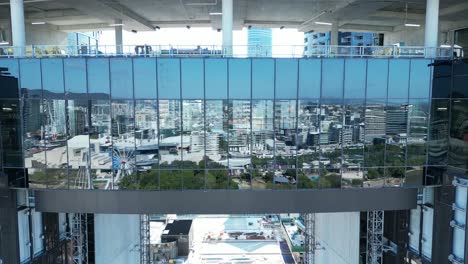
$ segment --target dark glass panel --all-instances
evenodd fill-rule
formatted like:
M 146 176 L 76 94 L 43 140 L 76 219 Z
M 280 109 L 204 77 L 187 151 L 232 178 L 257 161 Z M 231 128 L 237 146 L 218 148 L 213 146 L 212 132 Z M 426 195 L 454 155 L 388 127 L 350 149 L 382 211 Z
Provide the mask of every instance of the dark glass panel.
M 429 101 L 426 99 L 417 100 L 419 99 L 410 99 L 409 110 L 409 131 L 407 145 L 407 166 L 411 166 L 413 170 L 422 170 L 422 166 L 426 165 L 426 154 L 428 135 L 429 109 Z
M 274 68 L 275 70 L 275 61 L 272 59 L 252 59 L 252 98 L 259 99 L 273 99 L 274 97 L 275 73 Z
M 251 99 L 251 59 L 229 59 L 229 98 L 234 99 Z M 272 88 L 273 86 L 269 87 Z
M 42 83 L 43 93 L 43 98 L 58 99 L 64 99 L 64 78 L 63 59 L 42 59 L 41 62 Z
M 321 73 L 321 59 L 301 59 L 299 62 L 299 99 L 305 99 L 320 98 Z
M 346 59 L 345 62 L 345 75 L 344 92 L 345 104 L 348 99 L 361 99 L 365 98 L 366 88 L 366 80 L 367 60 L 363 59 Z
M 157 59 L 158 83 L 158 94 L 159 98 L 166 99 L 179 99 L 181 95 L 180 84 L 180 59 Z
M 227 86 L 228 82 L 227 60 L 225 59 L 205 59 L 205 95 L 206 99 L 227 99 Z
M 466 74 L 467 75 L 453 76 L 453 78 L 452 97 L 453 98 L 468 98 L 468 72 L 464 74 Z
M 344 59 L 323 59 L 322 66 L 322 98 L 332 99 L 336 99 L 341 103 L 343 96 L 343 89 L 344 67 Z
M 429 140 L 428 161 L 428 165 L 446 165 L 447 163 L 448 144 L 449 128 L 449 112 L 450 104 L 448 99 L 433 99 L 431 106 L 431 116 L 429 128 L 430 128 L 429 135 Z
M 277 99 L 293 99 L 297 98 L 298 74 L 298 59 L 276 59 L 276 95 L 275 95 Z
M 134 80 L 135 98 L 138 99 L 157 99 L 157 92 L 156 69 L 156 60 L 153 58 L 134 58 L 133 61 Z
M 464 169 L 468 169 L 468 151 L 466 146 L 468 145 L 468 100 L 458 100 L 454 99 L 456 100 L 452 100 L 451 109 L 450 134 L 450 146 L 448 160 L 448 165 L 459 168 Z
M 1 123 L 0 136 L 2 149 L 0 149 L 0 155 L 3 159 L 0 163 L 5 167 L 23 167 L 23 157 L 22 144 L 23 138 L 21 134 L 21 126 L 26 124 L 21 122 L 20 107 L 21 107 L 19 99 L 0 99 L 0 125 Z M 5 84 L 2 79 L 0 76 L 0 86 Z M 13 85 L 11 88 L 15 89 L 17 95 L 17 86 Z M 2 89 L 6 89 L 6 86 L 2 86 Z
M 368 59 L 367 76 L 367 99 L 371 99 L 386 98 L 387 96 L 387 88 L 388 66 L 388 59 Z

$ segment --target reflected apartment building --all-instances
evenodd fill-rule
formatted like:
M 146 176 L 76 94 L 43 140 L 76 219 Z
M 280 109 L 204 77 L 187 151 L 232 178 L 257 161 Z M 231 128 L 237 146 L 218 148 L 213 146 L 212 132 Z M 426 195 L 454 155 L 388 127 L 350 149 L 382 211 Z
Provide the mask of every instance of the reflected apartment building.
M 458 244 L 457 222 L 452 223 L 453 236 L 436 228 L 440 225 L 450 229 L 453 214 L 447 204 L 454 203 L 454 188 L 451 183 L 466 177 L 467 161 L 465 150 L 467 126 L 466 78 L 468 69 L 465 61 L 435 61 L 427 59 L 347 58 L 307 58 L 293 59 L 247 58 L 139 58 L 103 57 L 85 58 L 0 59 L 2 87 L 8 87 L 2 95 L 2 167 L 11 188 L 28 188 L 32 190 L 106 190 L 117 193 L 130 190 L 161 191 L 223 190 L 233 192 L 278 190 L 286 193 L 316 189 L 343 191 L 348 190 L 420 188 L 423 197 L 416 209 L 388 212 L 384 236 L 399 250 L 384 253 L 390 264 L 406 259 L 431 259 L 434 264 L 452 254 L 454 259 L 462 259 L 459 252 L 448 252 Z M 67 240 L 57 236 L 67 223 L 66 213 L 45 213 L 35 221 L 33 216 L 19 213 L 4 221 L 31 221 L 30 227 L 40 226 L 39 221 L 52 221 L 56 229 L 47 229 L 44 243 L 34 236 L 31 248 L 19 247 L 19 256 L 32 259 L 40 252 L 54 251 L 56 259 L 65 258 Z M 431 251 L 447 241 L 451 243 L 444 251 Z M 15 239 L 24 240 L 25 233 L 19 229 Z M 409 227 L 396 226 L 400 220 Z M 422 238 L 434 241 L 428 246 Z

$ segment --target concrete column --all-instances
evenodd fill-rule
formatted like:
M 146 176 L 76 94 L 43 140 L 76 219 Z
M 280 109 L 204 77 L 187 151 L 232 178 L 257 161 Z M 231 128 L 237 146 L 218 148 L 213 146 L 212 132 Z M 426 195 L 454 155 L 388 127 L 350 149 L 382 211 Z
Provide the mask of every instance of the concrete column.
M 333 21 L 333 23 L 331 27 L 330 41 L 330 45 L 335 46 L 339 45 L 338 44 L 339 32 L 338 24 L 340 24 L 336 21 Z
M 116 25 L 115 28 L 115 37 L 116 53 L 118 54 L 122 54 L 123 52 L 123 31 L 122 20 L 118 19 L 114 21 Z
M 438 45 L 438 35 L 439 13 L 439 0 L 427 0 L 426 10 L 425 29 L 425 48 L 433 48 L 428 51 L 428 55 L 433 57 L 436 53 L 436 49 L 435 49 Z
M 222 31 L 223 37 L 222 42 L 223 44 L 224 54 L 228 56 L 232 55 L 233 35 L 233 0 L 222 0 Z
M 25 36 L 25 30 L 24 9 L 24 5 L 23 0 L 10 0 L 11 21 L 12 35 L 12 41 L 13 41 L 12 45 L 15 46 L 14 50 L 15 56 L 25 56 L 25 47 L 26 43 Z

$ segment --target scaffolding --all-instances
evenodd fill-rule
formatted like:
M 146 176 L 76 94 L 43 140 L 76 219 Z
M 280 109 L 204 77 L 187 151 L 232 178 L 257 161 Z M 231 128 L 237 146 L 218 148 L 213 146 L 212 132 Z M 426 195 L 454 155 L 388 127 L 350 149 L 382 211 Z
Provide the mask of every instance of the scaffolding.
M 307 213 L 303 215 L 305 228 L 305 246 L 304 263 L 307 264 L 314 264 L 315 249 L 316 245 L 315 236 L 315 214 L 311 213 Z
M 367 245 L 366 260 L 366 264 L 383 264 L 383 240 L 384 218 L 384 211 L 367 211 Z
M 73 264 L 88 264 L 88 243 L 87 234 L 88 236 L 87 227 L 87 214 L 75 213 L 71 215 L 71 234 L 72 248 Z
M 150 226 L 149 215 L 147 214 L 143 214 L 141 215 L 140 216 L 140 263 L 143 264 L 149 264 L 150 262 Z

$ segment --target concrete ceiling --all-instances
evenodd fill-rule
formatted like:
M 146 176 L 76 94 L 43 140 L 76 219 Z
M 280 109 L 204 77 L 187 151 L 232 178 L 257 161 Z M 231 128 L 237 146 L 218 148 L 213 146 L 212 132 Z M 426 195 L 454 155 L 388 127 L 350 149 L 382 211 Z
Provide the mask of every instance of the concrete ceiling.
M 209 15 L 214 12 L 221 12 L 221 0 L 25 0 L 25 16 L 28 23 L 43 21 L 64 31 L 83 31 L 111 29 L 110 25 L 119 19 L 123 21 L 125 30 L 151 31 L 158 27 L 186 27 L 184 26 L 221 28 L 221 15 Z M 302 31 L 327 31 L 330 27 L 317 25 L 313 22 L 338 22 L 341 28 L 348 30 L 363 30 L 377 32 L 389 32 L 397 30 L 405 23 L 411 23 L 424 24 L 426 0 L 410 0 L 406 1 L 398 0 L 234 0 L 234 27 L 238 29 L 246 26 L 265 27 L 278 27 L 297 28 Z M 450 23 L 468 19 L 468 0 L 440 0 L 440 21 Z M 9 20 L 9 0 L 0 0 L 0 20 Z

